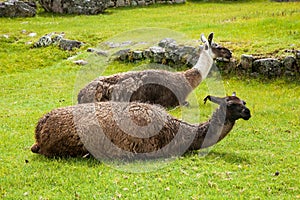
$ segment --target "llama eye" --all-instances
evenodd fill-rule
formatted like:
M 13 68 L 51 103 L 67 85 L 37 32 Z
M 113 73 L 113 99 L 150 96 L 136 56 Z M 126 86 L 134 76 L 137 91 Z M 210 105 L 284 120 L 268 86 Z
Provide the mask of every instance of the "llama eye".
M 246 102 L 244 101 L 242 101 L 244 106 L 245 104 L 246 106 Z
M 227 105 L 229 108 L 234 106 L 235 104 L 233 102 L 229 102 Z

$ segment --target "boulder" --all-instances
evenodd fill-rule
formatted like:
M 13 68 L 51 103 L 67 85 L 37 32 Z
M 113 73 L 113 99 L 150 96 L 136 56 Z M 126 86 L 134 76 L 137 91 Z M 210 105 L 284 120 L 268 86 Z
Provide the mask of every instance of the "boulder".
M 130 49 L 123 49 L 121 50 L 120 50 L 113 54 L 113 58 L 114 56 L 116 60 L 124 61 L 128 61 L 128 58 L 130 53 Z
M 247 55 L 243 54 L 241 57 L 241 60 L 240 65 L 242 69 L 247 70 L 252 69 L 252 65 L 254 60 L 254 57 L 251 55 Z
M 0 17 L 34 17 L 36 14 L 36 7 L 35 3 L 30 2 L 26 2 L 15 0 L 7 0 L 9 1 L 1 2 L 0 3 Z
M 285 75 L 292 76 L 294 76 L 299 73 L 299 68 L 297 64 L 297 60 L 292 56 L 288 56 L 286 57 L 285 57 L 282 63 L 283 63 L 283 67 Z
M 142 60 L 144 58 L 143 55 L 143 51 L 138 50 L 134 50 L 136 51 L 133 51 L 132 56 L 133 60 Z
M 83 44 L 84 46 L 84 43 L 79 41 L 66 39 L 61 39 L 59 43 L 59 46 L 61 49 L 70 51 L 74 49 L 75 48 L 80 48 Z
M 161 39 L 163 40 L 159 41 L 158 46 L 164 48 L 165 48 L 171 45 L 172 44 L 176 45 L 177 44 L 175 40 L 171 38 L 164 38 L 166 39 Z
M 37 42 L 35 42 L 33 46 L 34 48 L 45 47 L 52 45 L 58 45 L 60 49 L 67 50 L 71 51 L 75 48 L 80 48 L 84 43 L 79 41 L 66 39 L 65 40 L 63 31 L 62 33 L 51 32 L 53 33 L 46 34 L 40 38 L 39 39 Z
M 281 76 L 282 72 L 282 68 L 281 70 L 282 65 L 280 61 L 276 59 L 270 58 L 267 58 L 263 59 L 255 60 L 253 63 L 252 71 L 253 73 L 257 73 L 264 76 L 264 77 L 271 78 L 277 77 Z
M 133 0 L 130 2 L 130 6 L 134 6 L 133 7 L 138 5 L 138 3 L 134 0 Z
M 33 46 L 34 48 L 45 47 L 49 46 L 53 44 L 59 44 L 60 40 L 62 40 L 64 36 L 64 33 L 59 33 L 54 32 L 46 34 L 40 38 L 39 39 L 37 42 L 35 42 Z
M 224 58 L 216 58 L 216 65 L 219 70 L 226 74 L 230 74 L 231 72 L 235 72 L 235 71 L 239 73 L 237 74 L 241 74 L 241 72 L 242 71 L 237 70 L 237 61 L 234 59 L 229 59 L 231 60 Z M 243 74 L 244 72 L 244 71 L 242 72 Z
M 106 10 L 110 3 L 110 0 L 41 0 L 39 1 L 41 5 L 46 11 L 51 12 L 65 14 L 80 14 L 93 15 L 97 14 L 102 13 Z
M 103 56 L 107 57 L 109 55 L 107 51 L 99 49 L 89 48 L 88 47 L 87 52 L 91 52 L 97 54 L 95 55 Z
M 296 59 L 298 67 L 300 67 L 300 51 L 299 51 L 295 53 L 296 57 Z
M 152 57 L 152 61 L 155 63 L 164 63 L 164 61 L 165 49 L 161 47 L 155 46 L 151 47 L 150 48 L 150 56 Z
M 138 2 L 137 0 L 138 6 L 145 6 L 146 4 L 147 3 L 143 0 L 139 0 Z
M 182 4 L 186 3 L 186 0 L 173 0 L 174 3 L 178 4 Z
M 81 65 L 84 66 L 82 65 L 86 65 L 89 63 L 87 61 L 83 60 L 77 60 L 72 62 L 75 63 L 73 64 Z
M 116 3 L 116 7 L 124 7 L 125 5 L 125 1 L 123 0 L 117 0 Z

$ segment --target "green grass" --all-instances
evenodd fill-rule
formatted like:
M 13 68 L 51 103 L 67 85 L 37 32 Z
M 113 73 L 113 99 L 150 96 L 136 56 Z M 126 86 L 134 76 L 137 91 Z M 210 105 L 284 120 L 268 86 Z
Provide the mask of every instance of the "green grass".
M 62 59 L 65 59 L 75 52 L 69 53 L 60 51 L 56 48 L 36 49 L 31 49 L 27 42 L 35 42 L 44 34 L 56 31 L 59 32 L 65 32 L 67 38 L 80 40 L 86 43 L 85 48 L 96 46 L 99 43 L 115 35 L 138 28 L 154 27 L 159 28 L 165 28 L 185 34 L 188 39 L 195 40 L 199 39 L 200 33 L 204 33 L 215 32 L 215 41 L 220 43 L 233 50 L 235 59 L 239 59 L 241 54 L 265 54 L 269 53 L 275 56 L 279 56 L 283 54 L 283 50 L 288 49 L 300 49 L 300 19 L 299 2 L 289 3 L 278 3 L 265 1 L 267 2 L 217 3 L 207 3 L 189 2 L 183 5 L 176 5 L 172 6 L 164 5 L 156 5 L 148 7 L 111 9 L 107 10 L 105 14 L 94 16 L 80 16 L 72 15 L 62 16 L 49 14 L 41 12 L 35 18 L 17 19 L 12 19 L 0 18 L 1 25 L 0 34 L 0 42 L 1 46 L 0 57 L 3 57 L 0 73 L 3 74 L 23 71 L 28 69 L 43 68 L 51 65 Z M 27 37 L 30 32 L 37 32 L 37 36 L 33 38 Z M 3 38 L 3 34 L 9 35 L 9 39 Z M 26 29 L 26 33 L 21 32 Z
M 81 83 L 78 76 L 85 72 L 84 68 L 76 65 L 66 59 L 119 34 L 126 39 L 123 32 L 138 28 L 153 27 L 167 28 L 184 34 L 191 40 L 198 39 L 200 33 L 215 32 L 215 40 L 232 49 L 236 58 L 243 53 L 255 53 L 266 54 L 281 50 L 273 56 L 281 56 L 284 49 L 300 49 L 299 26 L 299 3 L 250 2 L 236 3 L 213 3 L 189 2 L 185 5 L 167 6 L 160 5 L 137 8 L 109 9 L 104 15 L 92 16 L 61 16 L 39 13 L 36 18 L 16 19 L 0 18 L 0 100 L 0 198 L 5 199 L 296 199 L 300 198 L 299 142 L 300 134 L 300 81 L 273 80 L 267 81 L 235 77 L 225 78 L 218 85 L 213 78 L 208 79 L 197 88 L 195 95 L 200 107 L 200 117 L 195 104 L 191 108 L 169 111 L 174 115 L 190 122 L 205 121 L 212 113 L 212 104 L 203 105 L 202 100 L 205 95 L 236 91 L 238 96 L 246 100 L 253 116 L 249 121 L 239 120 L 229 136 L 213 147 L 206 156 L 199 156 L 198 151 L 176 159 L 164 165 L 163 161 L 130 164 L 126 166 L 111 165 L 92 159 L 49 159 L 31 153 L 29 149 L 34 142 L 34 129 L 38 119 L 45 113 L 55 108 L 75 104 L 74 100 Z M 65 31 L 67 38 L 81 40 L 87 43 L 85 47 L 74 52 L 64 52 L 55 47 L 32 49 L 26 43 L 52 31 Z M 105 70 L 104 75 L 137 68 L 144 63 L 128 64 L 111 63 Z M 36 32 L 39 36 L 31 39 L 26 35 L 30 32 Z M 88 54 L 82 53 L 78 58 L 86 58 Z M 146 172 L 136 174 L 142 167 Z M 88 74 L 92 78 L 99 74 Z M 9 35 L 8 40 L 1 35 Z M 195 117 L 186 116 L 187 112 Z M 28 33 L 21 33 L 24 28 Z

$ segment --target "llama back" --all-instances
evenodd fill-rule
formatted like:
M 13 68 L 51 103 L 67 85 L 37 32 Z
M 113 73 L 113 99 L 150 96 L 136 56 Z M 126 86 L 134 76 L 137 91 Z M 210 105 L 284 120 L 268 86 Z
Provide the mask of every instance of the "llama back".
M 187 96 L 193 89 L 189 81 L 183 73 L 177 73 L 161 70 L 146 70 L 144 71 L 123 73 L 111 76 L 97 78 L 80 91 L 78 95 L 78 103 L 84 103 L 106 101 L 131 102 L 135 101 L 161 105 L 165 107 L 178 105 L 184 102 Z

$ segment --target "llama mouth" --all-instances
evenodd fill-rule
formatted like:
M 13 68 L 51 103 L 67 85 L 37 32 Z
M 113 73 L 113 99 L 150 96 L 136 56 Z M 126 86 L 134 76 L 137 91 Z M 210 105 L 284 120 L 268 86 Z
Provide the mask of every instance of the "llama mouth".
M 249 109 L 245 108 L 247 109 L 244 109 L 242 118 L 245 120 L 249 120 L 251 118 L 251 114 Z
M 249 120 L 251 117 L 251 115 L 247 116 L 244 116 L 243 119 L 245 120 Z
M 250 114 L 245 114 L 242 118 L 245 120 L 249 120 L 251 118 L 251 114 L 249 113 Z

